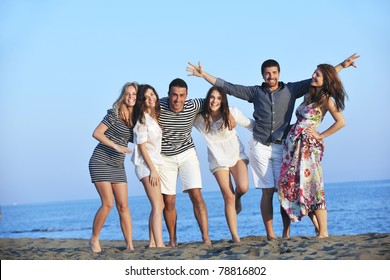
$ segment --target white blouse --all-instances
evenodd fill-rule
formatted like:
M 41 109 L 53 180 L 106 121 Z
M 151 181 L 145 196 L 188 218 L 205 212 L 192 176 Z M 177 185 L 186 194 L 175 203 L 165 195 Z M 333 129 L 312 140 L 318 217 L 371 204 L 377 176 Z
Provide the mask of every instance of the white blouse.
M 162 163 L 161 150 L 162 135 L 162 131 L 159 125 L 156 120 L 152 118 L 149 114 L 145 113 L 145 124 L 142 124 L 138 121 L 133 129 L 134 135 L 134 142 L 135 146 L 134 151 L 132 157 L 132 161 L 136 166 L 146 164 L 141 154 L 139 149 L 138 144 L 146 143 L 146 149 L 151 159 L 154 164 L 158 165 Z
M 208 149 L 208 160 L 210 165 L 209 168 L 211 172 L 218 167 L 231 167 L 235 165 L 239 159 L 248 161 L 248 157 L 245 153 L 243 144 L 241 142 L 235 129 L 231 130 L 224 128 L 220 129 L 223 122 L 222 117 L 215 122 L 211 121 L 210 131 L 206 132 L 206 126 L 202 115 L 199 114 L 196 118 L 193 126 L 200 131 L 206 141 Z M 237 124 L 242 126 L 252 131 L 254 125 L 254 121 L 244 116 L 242 112 L 236 108 L 229 108 L 231 114 L 235 120 Z

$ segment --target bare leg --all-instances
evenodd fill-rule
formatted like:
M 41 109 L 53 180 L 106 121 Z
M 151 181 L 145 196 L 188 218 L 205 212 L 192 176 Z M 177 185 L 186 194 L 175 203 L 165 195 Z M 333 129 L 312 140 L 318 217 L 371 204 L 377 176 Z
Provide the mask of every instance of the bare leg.
M 130 210 L 128 206 L 128 188 L 127 183 L 120 183 L 116 184 L 112 184 L 113 186 L 114 195 L 116 202 L 116 206 L 119 216 L 121 229 L 126 242 L 127 248 L 128 250 L 133 251 L 134 249 L 132 241 L 132 222 L 131 217 Z
M 211 241 L 209 237 L 208 228 L 208 219 L 207 208 L 202 196 L 201 191 L 201 189 L 197 188 L 196 189 L 192 189 L 188 190 L 188 193 L 193 205 L 194 214 L 197 221 L 200 229 L 201 231 L 203 243 L 207 245 L 211 245 Z
M 165 247 L 162 236 L 162 215 L 164 207 L 164 203 L 160 185 L 154 187 L 150 185 L 149 179 L 149 175 L 141 180 L 143 184 L 151 205 L 151 212 L 149 221 L 150 233 L 150 242 L 149 247 Z
M 312 212 L 309 212 L 308 216 L 309 216 L 315 228 L 315 231 L 317 237 L 319 234 L 319 227 L 317 219 L 314 213 L 315 212 L 310 211 Z
M 95 182 L 95 186 L 99 194 L 102 204 L 95 215 L 93 223 L 92 234 L 90 239 L 89 244 L 93 252 L 97 253 L 102 251 L 100 244 L 99 237 L 102 228 L 106 220 L 106 219 L 112 208 L 114 203 L 113 194 L 111 183 L 107 182 Z
M 315 210 L 314 212 L 318 222 L 319 228 L 319 233 L 317 237 L 320 238 L 327 238 L 328 236 L 327 217 L 327 210 L 323 209 L 318 209 L 320 210 Z
M 175 201 L 176 195 L 167 195 L 163 195 L 165 207 L 163 212 L 166 225 L 169 235 L 170 240 L 169 245 L 169 247 L 177 247 L 177 243 L 176 228 L 177 215 L 175 207 Z
M 290 238 L 290 232 L 291 220 L 290 218 L 282 206 L 280 208 L 280 212 L 282 217 L 283 227 L 283 232 L 282 237 L 285 238 Z
M 150 248 L 155 247 L 156 247 L 156 244 L 153 232 L 152 225 L 153 221 L 152 223 L 152 213 L 153 211 L 151 210 L 149 217 L 148 227 L 149 231 L 149 246 Z
M 239 160 L 236 164 L 236 165 L 230 168 L 230 170 L 233 176 L 235 183 L 236 188 L 235 193 L 235 203 L 236 213 L 238 214 L 240 213 L 242 209 L 241 198 L 248 190 L 249 185 L 248 178 L 248 171 L 246 163 L 242 160 Z
M 223 196 L 225 208 L 225 215 L 228 226 L 231 233 L 232 238 L 233 242 L 237 243 L 241 241 L 238 234 L 237 225 L 237 218 L 235 202 L 236 202 L 236 198 L 230 177 L 230 170 L 219 170 L 213 173 L 215 177 L 221 190 Z
M 274 188 L 270 188 L 264 189 L 263 187 L 262 191 L 262 195 L 260 204 L 260 208 L 267 235 L 268 240 L 275 239 L 277 239 L 273 229 L 273 200 Z

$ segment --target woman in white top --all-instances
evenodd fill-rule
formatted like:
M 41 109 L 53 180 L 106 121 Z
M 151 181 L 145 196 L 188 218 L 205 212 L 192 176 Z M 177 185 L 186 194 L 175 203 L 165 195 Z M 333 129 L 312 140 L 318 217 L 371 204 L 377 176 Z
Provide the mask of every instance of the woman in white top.
M 135 165 L 135 171 L 138 178 L 142 183 L 151 204 L 151 211 L 149 219 L 149 232 L 150 240 L 149 247 L 165 247 L 162 237 L 162 215 L 164 207 L 163 197 L 161 193 L 161 189 L 159 171 L 159 166 L 161 163 L 161 151 L 162 131 L 158 122 L 158 118 L 160 113 L 160 105 L 158 96 L 154 88 L 148 84 L 144 84 L 139 86 L 136 103 L 133 116 L 135 125 L 134 130 L 134 138 L 135 150 L 131 159 Z
M 247 171 L 248 158 L 244 151 L 244 147 L 238 137 L 236 130 L 228 130 L 229 114 L 235 119 L 236 123 L 251 130 L 254 122 L 247 118 L 236 108 L 229 108 L 226 93 L 223 88 L 214 86 L 210 88 L 207 94 L 202 112 L 195 120 L 194 125 L 203 135 L 208 147 L 208 158 L 210 171 L 213 173 L 220 187 L 225 203 L 225 214 L 228 226 L 231 233 L 233 242 L 240 242 L 237 227 L 237 214 L 242 210 L 241 201 L 241 196 L 247 192 L 248 188 L 248 169 Z M 233 176 L 235 182 L 236 190 L 233 186 L 230 174 Z

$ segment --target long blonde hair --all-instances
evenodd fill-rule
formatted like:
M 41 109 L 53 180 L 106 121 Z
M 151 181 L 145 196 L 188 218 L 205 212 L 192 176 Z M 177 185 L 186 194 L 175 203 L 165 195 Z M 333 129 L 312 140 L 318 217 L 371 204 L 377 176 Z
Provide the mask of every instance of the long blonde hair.
M 136 82 L 128 82 L 123 85 L 123 86 L 120 94 L 116 101 L 113 104 L 113 109 L 116 114 L 118 118 L 122 119 L 126 124 L 127 126 L 132 127 L 133 127 L 133 122 L 132 118 L 133 110 L 129 110 L 130 114 L 129 119 L 125 119 L 125 118 L 121 116 L 120 112 L 121 108 L 121 105 L 125 103 L 126 93 L 126 89 L 131 86 L 135 88 L 136 92 L 138 92 L 138 83 Z

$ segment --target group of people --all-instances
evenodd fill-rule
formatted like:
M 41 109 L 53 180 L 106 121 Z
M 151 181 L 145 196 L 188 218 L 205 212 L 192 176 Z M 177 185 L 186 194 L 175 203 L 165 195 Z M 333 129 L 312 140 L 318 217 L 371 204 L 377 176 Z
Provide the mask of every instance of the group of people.
M 248 191 L 248 162 L 252 173 L 255 187 L 262 189 L 260 208 L 268 239 L 277 239 L 273 226 L 273 194 L 278 191 L 283 223 L 283 238 L 289 238 L 291 221 L 297 221 L 306 215 L 311 218 L 318 238 L 328 237 L 326 206 L 321 166 L 324 144 L 323 139 L 333 134 L 346 124 L 341 112 L 344 108 L 346 94 L 337 73 L 344 68 L 354 66 L 358 55 L 354 54 L 335 67 L 320 63 L 310 79 L 293 83 L 279 82 L 280 66 L 276 60 L 267 60 L 262 65 L 261 70 L 264 81 L 262 85 L 248 86 L 233 84 L 207 73 L 201 64 L 196 65 L 189 63 L 187 70 L 190 76 L 202 77 L 212 85 L 205 98 L 188 99 L 188 87 L 184 80 L 178 78 L 169 83 L 168 96 L 160 99 L 155 89 L 147 84 L 127 83 L 123 86 L 120 96 L 92 134 L 99 141 L 89 162 L 91 179 L 99 194 L 102 203 L 94 218 L 90 246 L 93 252 L 102 251 L 99 239 L 100 232 L 109 213 L 115 202 L 119 215 L 121 228 L 129 251 L 133 251 L 131 218 L 128 203 L 127 181 L 124 163 L 125 155 L 131 153 L 127 142 L 133 142 L 135 146 L 132 156 L 136 175 L 143 185 L 151 205 L 149 224 L 149 247 L 165 247 L 162 235 L 162 215 L 169 235 L 169 247 L 177 246 L 176 222 L 177 216 L 175 204 L 177 179 L 180 175 L 182 191 L 188 193 L 204 244 L 210 245 L 207 208 L 201 193 L 202 185 L 200 167 L 191 133 L 193 127 L 199 130 L 207 144 L 209 167 L 219 186 L 225 203 L 224 212 L 233 242 L 240 242 L 237 226 L 237 214 L 242 210 L 241 197 Z M 236 108 L 229 107 L 227 95 L 231 95 L 252 103 L 254 107 L 253 119 L 248 118 Z M 244 148 L 234 127 L 238 124 L 252 131 L 253 136 L 249 144 L 249 157 L 245 153 Z M 335 123 L 319 134 L 317 128 L 328 110 Z M 302 104 L 296 109 L 297 123 L 290 125 L 296 99 L 304 97 Z

